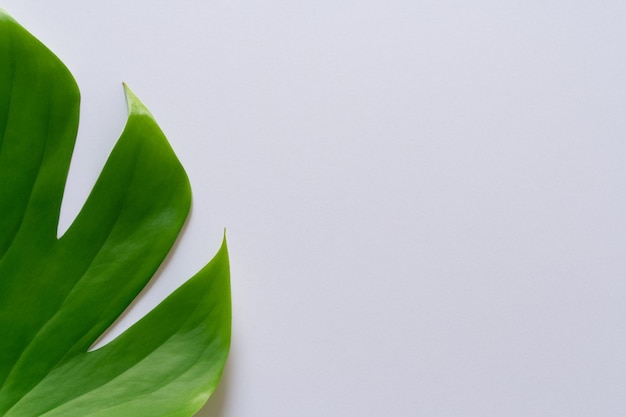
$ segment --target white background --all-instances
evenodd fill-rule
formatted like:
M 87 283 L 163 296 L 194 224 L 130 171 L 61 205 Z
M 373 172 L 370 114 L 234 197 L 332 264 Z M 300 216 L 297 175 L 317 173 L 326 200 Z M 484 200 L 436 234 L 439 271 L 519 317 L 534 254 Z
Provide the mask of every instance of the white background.
M 60 226 L 66 229 L 86 197 L 126 120 L 121 82 L 125 80 L 153 112 L 189 173 L 195 197 L 191 218 L 173 254 L 155 282 L 105 342 L 139 318 L 211 258 L 226 226 L 231 256 L 234 314 L 232 351 L 222 384 L 199 417 L 533 417 L 620 416 L 626 413 L 626 3 L 622 1 L 297 0 L 120 1 L 4 0 L 1 5 L 60 56 L 77 78 L 83 97 L 81 125 Z

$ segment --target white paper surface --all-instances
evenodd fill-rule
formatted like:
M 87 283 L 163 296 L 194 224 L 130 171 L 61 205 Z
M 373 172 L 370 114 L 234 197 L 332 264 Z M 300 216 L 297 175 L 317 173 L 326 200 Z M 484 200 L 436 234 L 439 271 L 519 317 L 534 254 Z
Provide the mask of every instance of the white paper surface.
M 222 385 L 199 417 L 474 417 L 619 416 L 626 412 L 626 50 L 626 2 L 350 0 L 282 1 L 60 1 L 6 0 L 1 5 L 67 63 L 83 92 L 81 125 L 60 226 L 66 229 L 85 199 L 126 120 L 121 81 L 126 81 L 156 117 L 191 178 L 195 204 L 183 236 L 159 276 L 107 340 L 143 315 L 213 257 L 226 226 L 231 257 L 234 318 L 232 353 Z

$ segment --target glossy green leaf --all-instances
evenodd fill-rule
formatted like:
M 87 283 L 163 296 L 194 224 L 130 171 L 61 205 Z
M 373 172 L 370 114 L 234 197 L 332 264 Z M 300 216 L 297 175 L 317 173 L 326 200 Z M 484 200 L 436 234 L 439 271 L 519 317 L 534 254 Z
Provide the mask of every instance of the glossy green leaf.
M 75 81 L 64 65 L 43 45 L 5 13 L 0 11 L 0 417 L 50 417 L 191 416 L 206 402 L 219 381 L 229 349 L 231 317 L 228 256 L 225 243 L 211 262 L 155 309 L 113 341 L 94 352 L 88 349 L 130 304 L 154 274 L 172 246 L 189 212 L 191 193 L 187 175 L 147 108 L 126 88 L 129 115 L 127 124 L 81 212 L 64 235 L 57 237 L 60 208 L 78 125 L 79 93 Z

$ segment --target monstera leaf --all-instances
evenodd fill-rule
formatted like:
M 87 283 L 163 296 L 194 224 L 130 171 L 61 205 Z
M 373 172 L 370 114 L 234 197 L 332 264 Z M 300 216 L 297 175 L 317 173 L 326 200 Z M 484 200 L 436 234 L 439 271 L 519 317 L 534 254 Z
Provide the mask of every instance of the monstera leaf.
M 90 352 L 90 347 L 129 305 L 151 278 L 172 246 L 186 218 L 190 205 L 190 188 L 186 174 L 147 108 L 126 88 L 129 115 L 127 124 L 81 212 L 64 235 L 57 237 L 60 208 L 78 123 L 79 93 L 75 81 L 63 64 L 46 48 L 5 13 L 0 12 L 0 417 L 49 417 L 192 416 L 212 394 L 222 372 L 230 344 L 230 298 L 228 257 L 224 243 L 215 258 L 203 269 L 135 325 L 104 347 Z

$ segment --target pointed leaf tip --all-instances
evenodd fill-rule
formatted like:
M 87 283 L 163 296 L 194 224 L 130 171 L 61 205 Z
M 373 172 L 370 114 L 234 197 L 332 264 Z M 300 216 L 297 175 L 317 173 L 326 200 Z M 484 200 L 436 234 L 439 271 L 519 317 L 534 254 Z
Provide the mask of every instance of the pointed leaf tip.
M 152 114 L 148 109 L 128 86 L 126 83 L 123 83 L 124 90 L 126 98 L 127 104 L 128 114 L 144 114 L 153 118 Z

